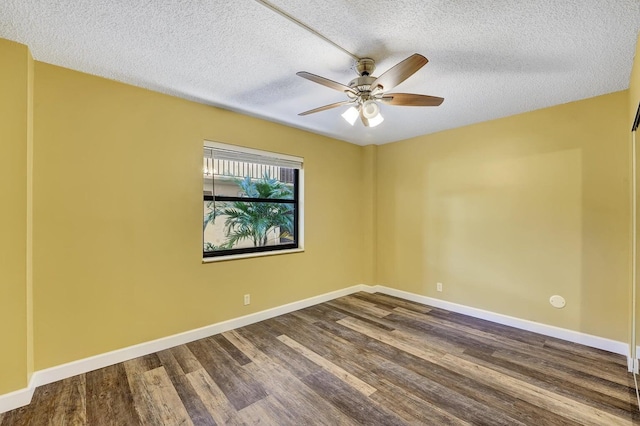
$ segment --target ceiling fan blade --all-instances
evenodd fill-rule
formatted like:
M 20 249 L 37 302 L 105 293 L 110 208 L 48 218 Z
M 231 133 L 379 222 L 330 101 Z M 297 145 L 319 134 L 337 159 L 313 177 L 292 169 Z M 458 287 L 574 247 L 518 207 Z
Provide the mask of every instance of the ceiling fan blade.
M 353 103 L 353 101 L 349 100 L 347 100 L 326 105 L 310 110 L 298 114 L 299 116 L 303 116 L 323 111 L 341 106 Z
M 389 105 L 412 106 L 439 106 L 445 100 L 442 98 L 433 96 L 404 93 L 388 93 L 383 95 L 380 101 Z
M 371 85 L 372 90 L 376 88 L 376 86 L 381 86 L 381 90 L 388 90 L 398 85 L 416 72 L 422 67 L 428 63 L 428 59 L 421 55 L 416 53 L 407 58 L 394 66 L 378 77 Z
M 302 71 L 295 74 L 299 76 L 314 82 L 339 91 L 344 92 L 351 92 L 355 94 L 357 92 L 350 87 L 334 81 L 308 72 Z

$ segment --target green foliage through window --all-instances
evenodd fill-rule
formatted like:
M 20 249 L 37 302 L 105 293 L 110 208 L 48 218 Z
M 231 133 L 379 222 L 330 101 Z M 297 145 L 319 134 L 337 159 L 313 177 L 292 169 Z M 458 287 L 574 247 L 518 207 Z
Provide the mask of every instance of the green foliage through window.
M 209 201 L 207 205 L 209 212 L 205 217 L 204 228 L 210 223 L 214 223 L 218 217 L 224 217 L 224 230 L 227 240 L 222 246 L 215 246 L 209 243 L 208 248 L 214 250 L 231 248 L 238 243 L 244 240 L 251 241 L 254 247 L 262 247 L 268 244 L 270 235 L 277 235 L 281 239 L 293 239 L 294 215 L 294 204 L 285 203 L 246 201 Z M 293 192 L 291 187 L 265 174 L 259 181 L 246 177 L 241 180 L 236 180 L 237 185 L 241 188 L 243 197 L 250 199 L 266 199 L 293 200 Z

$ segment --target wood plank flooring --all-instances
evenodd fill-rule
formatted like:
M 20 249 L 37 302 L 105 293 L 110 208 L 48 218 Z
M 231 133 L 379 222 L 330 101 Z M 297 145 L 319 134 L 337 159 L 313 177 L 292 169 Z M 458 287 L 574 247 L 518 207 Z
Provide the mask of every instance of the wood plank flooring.
M 632 376 L 627 373 L 625 357 L 441 310 L 381 294 L 358 293 L 214 336 L 37 388 L 31 405 L 0 415 L 0 426 L 17 425 L 295 425 L 418 425 L 623 425 L 640 424 Z

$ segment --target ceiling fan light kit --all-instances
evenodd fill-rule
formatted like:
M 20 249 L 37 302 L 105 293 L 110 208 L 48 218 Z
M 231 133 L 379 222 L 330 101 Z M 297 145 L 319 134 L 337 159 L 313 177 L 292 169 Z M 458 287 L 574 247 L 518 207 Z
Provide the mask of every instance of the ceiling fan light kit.
M 374 127 L 380 124 L 384 119 L 380 113 L 380 109 L 378 105 L 375 100 L 369 99 L 363 103 L 361 111 L 362 115 L 366 118 L 370 127 Z
M 356 70 L 359 76 L 346 85 L 306 72 L 298 72 L 296 75 L 346 94 L 348 100 L 334 103 L 303 112 L 298 115 L 302 116 L 346 105 L 351 105 L 341 116 L 350 124 L 354 125 L 359 116 L 365 127 L 374 127 L 382 123 L 384 119 L 380 113 L 379 103 L 400 106 L 438 106 L 443 102 L 443 98 L 425 95 L 401 93 L 386 93 L 387 90 L 394 88 L 427 64 L 428 60 L 423 56 L 416 53 L 397 64 L 378 77 L 370 75 L 375 71 L 375 63 L 373 59 L 367 58 L 359 59 L 356 65 Z
M 353 126 L 358 118 L 360 113 L 358 109 L 353 106 L 351 106 L 341 114 L 344 119 L 351 125 Z
M 378 114 L 371 118 L 367 120 L 368 127 L 374 127 L 382 123 L 384 120 L 383 116 L 379 113 Z
M 362 108 L 362 112 L 364 116 L 368 119 L 371 119 L 378 115 L 380 110 L 379 107 L 375 101 L 370 99 L 364 102 Z

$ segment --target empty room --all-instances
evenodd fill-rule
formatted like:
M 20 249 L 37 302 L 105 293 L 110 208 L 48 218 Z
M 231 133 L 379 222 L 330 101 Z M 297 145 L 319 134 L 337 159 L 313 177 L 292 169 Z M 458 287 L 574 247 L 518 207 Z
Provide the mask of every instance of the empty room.
M 257 0 L 70 1 L 2 0 L 0 10 L 0 425 L 445 425 L 640 425 L 638 383 L 640 322 L 637 213 L 640 106 L 640 3 L 636 0 L 431 1 Z

